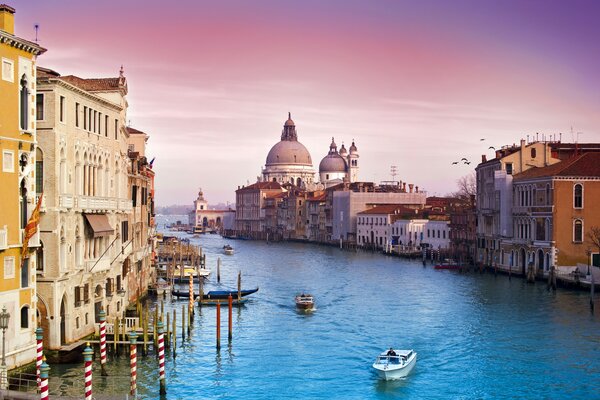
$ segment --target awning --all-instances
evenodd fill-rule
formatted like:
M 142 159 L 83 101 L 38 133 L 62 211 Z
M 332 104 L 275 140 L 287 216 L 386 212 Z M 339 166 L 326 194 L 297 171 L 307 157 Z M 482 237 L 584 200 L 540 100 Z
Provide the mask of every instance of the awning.
M 106 214 L 83 214 L 88 222 L 94 233 L 94 237 L 108 236 L 114 233 L 114 229 L 110 225 L 108 218 Z

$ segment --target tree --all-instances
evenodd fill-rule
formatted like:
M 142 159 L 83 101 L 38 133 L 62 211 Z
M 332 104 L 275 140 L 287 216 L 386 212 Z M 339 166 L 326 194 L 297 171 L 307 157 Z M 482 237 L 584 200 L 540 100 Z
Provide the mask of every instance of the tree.
M 587 238 L 592 245 L 596 247 L 598 254 L 595 264 L 593 259 L 592 261 L 593 265 L 600 267 L 600 227 L 598 226 L 592 226 L 587 234 Z
M 463 176 L 456 181 L 457 183 L 458 190 L 449 195 L 467 202 L 471 202 L 472 198 L 476 195 L 476 178 L 474 170 L 472 173 Z

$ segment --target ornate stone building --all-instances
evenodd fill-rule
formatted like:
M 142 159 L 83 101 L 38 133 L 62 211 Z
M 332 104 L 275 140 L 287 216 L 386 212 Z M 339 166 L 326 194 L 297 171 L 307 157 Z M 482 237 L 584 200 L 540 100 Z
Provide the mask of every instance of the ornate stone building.
M 333 137 L 330 145 L 329 152 L 321 161 L 319 165 L 319 172 L 320 182 L 327 188 L 345 182 L 353 183 L 358 181 L 358 172 L 359 168 L 358 161 L 359 156 L 357 148 L 353 140 L 349 153 L 345 148 L 343 144 L 338 153 L 336 144 Z

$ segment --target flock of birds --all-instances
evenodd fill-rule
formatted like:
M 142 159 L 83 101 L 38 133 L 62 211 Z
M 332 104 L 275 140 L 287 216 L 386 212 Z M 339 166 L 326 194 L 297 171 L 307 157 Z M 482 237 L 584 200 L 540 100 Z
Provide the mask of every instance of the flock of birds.
M 462 163 L 467 165 L 471 163 L 468 159 L 463 157 L 461 160 L 452 162 L 452 165 L 454 165 L 458 164 L 462 162 Z M 488 150 L 490 149 L 494 151 L 496 150 L 494 146 L 489 146 Z M 480 141 L 484 141 L 485 139 L 486 138 L 481 138 Z

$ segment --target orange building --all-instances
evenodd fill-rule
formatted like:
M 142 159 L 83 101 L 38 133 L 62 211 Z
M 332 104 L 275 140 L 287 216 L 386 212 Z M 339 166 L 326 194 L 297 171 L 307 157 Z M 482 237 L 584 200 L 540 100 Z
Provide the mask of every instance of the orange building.
M 510 246 L 503 248 L 504 252 L 510 252 L 510 265 L 518 268 L 521 272 L 525 272 L 526 265 L 534 264 L 538 275 L 546 274 L 550 266 L 563 267 L 575 267 L 579 264 L 598 264 L 599 260 L 598 249 L 594 247 L 589 237 L 592 227 L 600 227 L 600 207 L 597 202 L 600 197 L 600 152 L 589 152 L 544 168 L 533 168 L 514 176 L 513 212 L 514 238 Z

